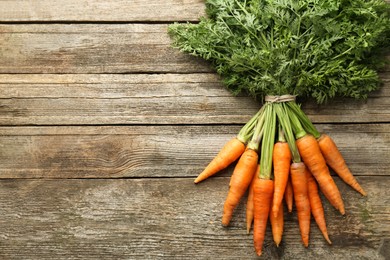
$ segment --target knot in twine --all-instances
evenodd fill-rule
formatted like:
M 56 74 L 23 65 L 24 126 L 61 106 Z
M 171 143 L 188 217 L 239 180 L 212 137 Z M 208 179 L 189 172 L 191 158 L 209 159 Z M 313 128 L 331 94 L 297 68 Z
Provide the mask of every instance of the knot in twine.
M 266 96 L 265 99 L 266 102 L 275 103 L 287 102 L 291 101 L 295 101 L 296 97 L 296 95 L 283 95 L 279 96 Z

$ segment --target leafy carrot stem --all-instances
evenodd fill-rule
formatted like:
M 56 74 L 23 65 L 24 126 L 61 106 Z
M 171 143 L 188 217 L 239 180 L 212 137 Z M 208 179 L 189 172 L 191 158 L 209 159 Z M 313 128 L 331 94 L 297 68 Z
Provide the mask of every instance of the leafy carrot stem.
M 278 119 L 284 131 L 284 134 L 292 154 L 292 158 L 293 162 L 297 162 L 297 163 L 301 161 L 299 153 L 295 143 L 295 140 L 293 132 L 291 125 L 290 119 L 289 119 L 287 111 L 283 104 L 284 103 L 276 103 L 275 105 L 274 103 L 276 114 L 277 112 Z
M 308 117 L 301 109 L 299 105 L 295 102 L 287 102 L 286 104 L 295 114 L 297 116 L 305 131 L 311 134 L 317 139 L 319 138 L 321 134 L 319 132 Z
M 293 131 L 295 135 L 295 138 L 298 139 L 306 135 L 307 134 L 295 113 L 285 105 L 285 110 L 286 110 L 290 120 Z
M 264 130 L 264 123 L 266 119 L 265 116 L 265 106 L 267 105 L 264 105 L 261 110 L 259 115 L 256 121 L 256 125 L 253 133 L 252 138 L 247 147 L 256 151 L 260 150 L 259 149 L 259 145 L 263 136 Z
M 286 142 L 286 140 L 284 132 L 282 127 L 281 124 L 278 124 L 278 142 Z M 276 111 L 276 106 L 275 108 L 275 113 Z
M 262 142 L 260 163 L 261 167 L 260 172 L 260 178 L 267 179 L 271 179 L 272 165 L 272 157 L 274 145 L 276 129 L 276 114 L 273 108 L 275 104 L 269 103 L 266 104 L 265 113 L 264 134 L 264 138 Z
M 262 107 L 244 126 L 240 131 L 237 136 L 237 139 L 246 144 L 252 137 L 254 133 L 253 131 L 255 127 L 258 120 L 259 116 L 263 113 L 264 107 Z

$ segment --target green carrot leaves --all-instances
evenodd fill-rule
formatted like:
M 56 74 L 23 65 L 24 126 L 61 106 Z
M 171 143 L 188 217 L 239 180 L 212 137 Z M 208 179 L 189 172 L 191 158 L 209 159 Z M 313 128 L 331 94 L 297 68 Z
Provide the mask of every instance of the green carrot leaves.
M 313 97 L 319 104 L 336 96 L 343 96 L 357 98 L 366 98 L 368 93 L 376 89 L 380 83 L 376 69 L 386 61 L 382 51 L 389 47 L 390 33 L 389 5 L 382 0 L 255 0 L 207 0 L 206 5 L 207 18 L 202 18 L 198 24 L 174 24 L 168 27 L 175 46 L 184 51 L 211 61 L 229 89 L 236 94 L 244 91 L 255 97 L 261 98 L 267 95 L 281 95 L 288 94 Z

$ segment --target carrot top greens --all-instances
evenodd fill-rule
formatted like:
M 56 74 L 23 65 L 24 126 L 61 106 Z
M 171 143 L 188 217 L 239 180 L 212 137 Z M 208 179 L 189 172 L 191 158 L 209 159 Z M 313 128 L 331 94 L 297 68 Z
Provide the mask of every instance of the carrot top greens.
M 378 88 L 379 82 L 377 71 L 385 62 L 384 50 L 389 47 L 390 33 L 389 5 L 381 0 L 221 0 L 206 0 L 206 9 L 207 17 L 203 17 L 198 24 L 184 23 L 175 23 L 169 27 L 169 33 L 173 38 L 175 46 L 184 51 L 211 61 L 223 79 L 226 86 L 236 94 L 244 91 L 258 99 L 268 95 L 282 95 L 287 94 L 313 97 L 319 104 L 336 96 L 343 96 L 357 98 L 366 98 L 369 92 Z

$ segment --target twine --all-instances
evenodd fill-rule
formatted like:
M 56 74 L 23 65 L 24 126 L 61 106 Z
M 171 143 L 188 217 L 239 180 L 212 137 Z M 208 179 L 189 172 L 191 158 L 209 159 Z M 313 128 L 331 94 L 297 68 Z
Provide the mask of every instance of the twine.
M 296 97 L 295 95 L 284 95 L 280 96 L 266 96 L 265 99 L 266 102 L 275 103 L 280 103 L 284 102 L 295 101 Z

